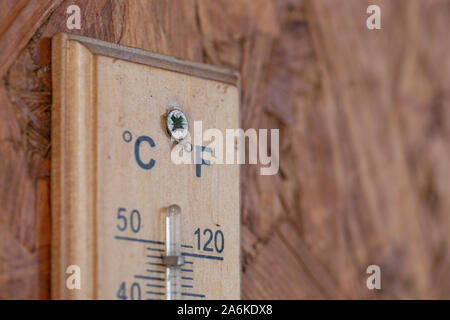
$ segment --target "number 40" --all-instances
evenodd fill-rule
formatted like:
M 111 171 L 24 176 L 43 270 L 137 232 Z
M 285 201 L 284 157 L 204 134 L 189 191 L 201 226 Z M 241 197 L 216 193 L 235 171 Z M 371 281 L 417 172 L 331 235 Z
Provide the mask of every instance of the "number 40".
M 130 300 L 141 300 L 141 289 L 139 284 L 135 282 L 133 282 L 130 287 L 129 296 Z M 126 284 L 125 282 L 122 282 L 117 293 L 117 298 L 124 300 L 128 299 L 127 293 Z

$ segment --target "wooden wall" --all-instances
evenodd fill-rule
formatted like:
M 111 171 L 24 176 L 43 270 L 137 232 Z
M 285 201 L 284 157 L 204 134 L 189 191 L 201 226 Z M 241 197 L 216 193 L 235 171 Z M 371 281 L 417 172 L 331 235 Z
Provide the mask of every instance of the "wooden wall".
M 52 97 L 50 39 L 55 33 L 66 30 L 66 8 L 71 4 L 80 5 L 82 13 L 82 29 L 74 33 L 188 59 L 236 68 L 243 75 L 242 118 L 244 128 L 280 128 L 280 173 L 275 176 L 260 176 L 258 167 L 250 166 L 243 169 L 242 236 L 242 298 L 450 298 L 450 43 L 447 38 L 450 19 L 450 0 L 344 0 L 189 0 L 151 1 L 101 0 L 95 1 L 1 0 L 0 9 L 0 299 L 49 298 L 50 198 L 50 118 Z M 372 292 L 366 288 L 366 267 L 371 264 L 380 265 L 382 274 L 382 290 Z M 369 31 L 365 26 L 368 4 L 380 4 L 382 11 L 382 30 Z

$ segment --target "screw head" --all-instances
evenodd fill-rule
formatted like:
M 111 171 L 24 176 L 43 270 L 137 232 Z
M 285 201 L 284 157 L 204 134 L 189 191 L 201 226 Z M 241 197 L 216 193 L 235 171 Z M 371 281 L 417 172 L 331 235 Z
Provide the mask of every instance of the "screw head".
M 166 129 L 169 134 L 174 140 L 178 142 L 184 139 L 188 134 L 189 124 L 186 116 L 182 110 L 177 107 L 173 107 L 168 113 L 166 117 Z

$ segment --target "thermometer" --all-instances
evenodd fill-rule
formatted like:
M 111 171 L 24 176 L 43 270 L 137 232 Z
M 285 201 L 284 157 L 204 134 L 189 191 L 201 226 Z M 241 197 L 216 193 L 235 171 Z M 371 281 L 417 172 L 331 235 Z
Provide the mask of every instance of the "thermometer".
M 233 71 L 203 64 L 183 61 L 175 58 L 75 35 L 59 34 L 53 38 L 52 61 L 54 96 L 52 118 L 52 297 L 56 299 L 122 299 L 127 300 L 162 299 L 240 299 L 240 231 L 239 165 L 216 164 L 205 159 L 212 154 L 205 151 L 215 149 L 211 142 L 184 138 L 185 133 L 194 138 L 200 123 L 203 131 L 213 128 L 225 134 L 226 128 L 239 128 L 239 75 Z M 173 148 L 180 148 L 192 162 L 188 163 L 174 163 Z M 199 154 L 202 161 L 194 161 Z

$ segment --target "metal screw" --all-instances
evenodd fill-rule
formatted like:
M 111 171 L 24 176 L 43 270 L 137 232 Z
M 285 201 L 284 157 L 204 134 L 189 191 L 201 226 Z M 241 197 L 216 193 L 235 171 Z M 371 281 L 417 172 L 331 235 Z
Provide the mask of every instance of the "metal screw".
M 166 129 L 169 134 L 175 141 L 179 142 L 185 138 L 188 134 L 189 124 L 186 116 L 182 110 L 178 107 L 173 107 L 168 113 L 166 117 Z

